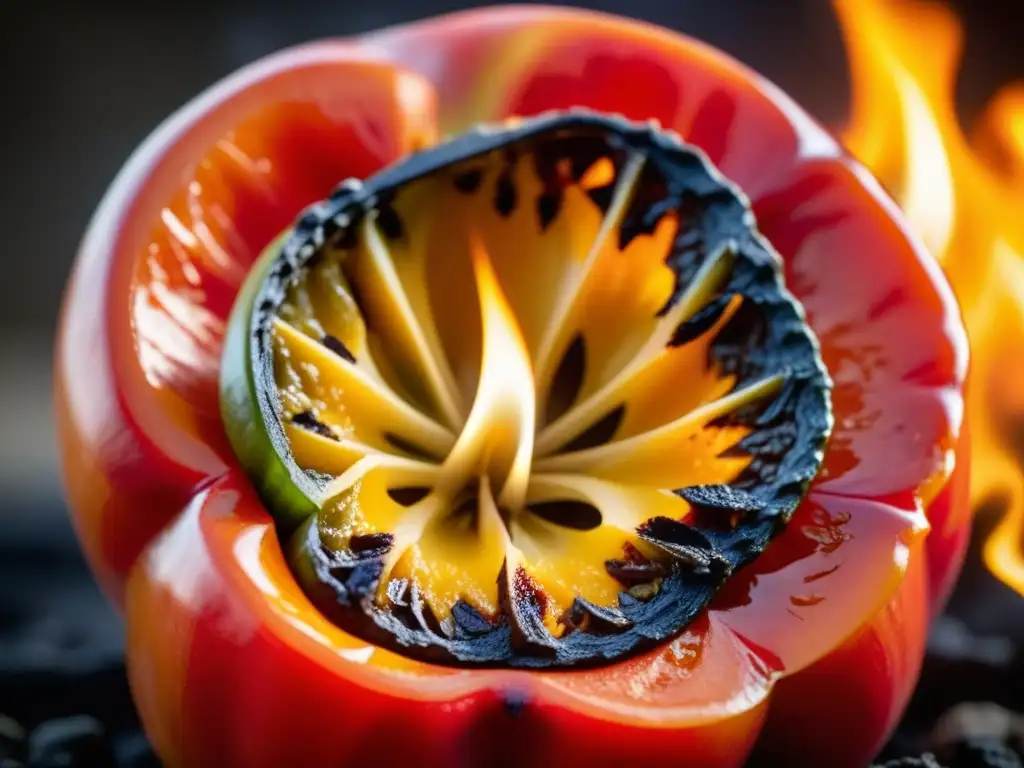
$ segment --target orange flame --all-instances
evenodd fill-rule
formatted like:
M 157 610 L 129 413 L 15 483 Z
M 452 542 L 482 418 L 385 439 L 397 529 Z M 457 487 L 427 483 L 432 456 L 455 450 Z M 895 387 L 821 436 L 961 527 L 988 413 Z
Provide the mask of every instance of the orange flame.
M 954 99 L 956 77 L 962 49 L 962 24 L 945 4 L 917 0 L 833 0 L 849 52 L 853 89 L 852 118 L 843 138 L 850 151 L 867 165 L 890 191 L 946 273 L 960 301 L 971 342 L 972 370 L 967 412 L 971 430 L 971 502 L 976 509 L 999 502 L 1004 514 L 984 547 L 985 564 L 1002 580 L 1024 594 L 1024 466 L 1018 433 L 1024 411 L 1024 325 L 1024 84 L 1009 86 L 995 96 L 969 138 L 957 118 Z

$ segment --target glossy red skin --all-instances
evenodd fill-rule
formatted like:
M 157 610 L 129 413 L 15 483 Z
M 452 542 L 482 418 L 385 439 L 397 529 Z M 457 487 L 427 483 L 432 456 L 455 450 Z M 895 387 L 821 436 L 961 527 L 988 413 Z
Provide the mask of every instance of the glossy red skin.
M 753 747 L 771 764 L 862 766 L 886 738 L 913 687 L 928 621 L 955 577 L 967 538 L 966 467 L 959 463 L 966 346 L 953 298 L 929 257 L 908 237 L 879 187 L 782 94 L 719 53 L 667 32 L 596 14 L 533 7 L 478 11 L 378 33 L 356 41 L 321 43 L 285 52 L 242 71 L 185 107 L 151 137 L 113 183 L 85 238 L 67 298 L 58 349 L 56 390 L 67 485 L 82 543 L 101 582 L 127 613 L 130 679 L 147 731 L 168 765 L 566 765 L 742 765 Z M 405 153 L 474 121 L 582 105 L 660 121 L 703 149 L 751 198 L 762 229 L 785 259 L 788 283 L 807 310 L 834 379 L 837 426 L 822 474 L 787 530 L 760 560 L 733 580 L 681 641 L 637 659 L 583 674 L 460 671 L 418 664 L 346 636 L 315 613 L 288 574 L 269 518 L 236 466 L 218 420 L 216 385 L 221 328 L 244 270 L 269 239 L 342 177 L 366 175 Z M 163 208 L 173 211 L 189 233 L 174 238 L 175 224 L 159 226 Z M 209 149 L 230 131 L 235 154 Z

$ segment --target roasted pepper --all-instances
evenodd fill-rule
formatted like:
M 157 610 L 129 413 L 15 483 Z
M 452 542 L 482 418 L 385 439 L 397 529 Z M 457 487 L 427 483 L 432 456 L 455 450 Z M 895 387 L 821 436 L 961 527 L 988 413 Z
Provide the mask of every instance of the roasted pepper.
M 875 181 L 782 92 L 721 53 L 664 30 L 594 13 L 534 7 L 481 10 L 285 51 L 242 69 L 181 108 L 144 142 L 113 182 L 86 233 L 65 302 L 56 361 L 56 397 L 67 489 L 80 539 L 99 580 L 125 612 L 130 682 L 148 734 L 167 765 L 742 765 L 752 757 L 772 765 L 865 765 L 893 727 L 914 684 L 928 625 L 958 571 L 968 532 L 962 414 L 967 343 L 950 289 Z

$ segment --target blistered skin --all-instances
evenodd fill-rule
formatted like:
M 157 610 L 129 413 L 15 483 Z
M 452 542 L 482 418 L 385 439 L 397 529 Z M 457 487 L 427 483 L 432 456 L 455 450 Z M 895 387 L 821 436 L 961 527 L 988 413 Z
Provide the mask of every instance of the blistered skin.
M 725 57 L 689 40 L 641 25 L 581 12 L 517 8 L 467 14 L 392 30 L 357 41 L 322 43 L 285 52 L 246 69 L 184 107 L 146 142 L 114 182 L 86 235 L 67 297 L 57 356 L 57 400 L 69 494 L 84 547 L 108 591 L 125 605 L 133 689 L 148 732 L 167 765 L 358 765 L 370 755 L 379 763 L 561 765 L 578 760 L 635 765 L 741 766 L 757 741 L 776 764 L 864 765 L 891 728 L 913 683 L 928 620 L 957 566 L 967 527 L 948 524 L 963 517 L 966 470 L 958 468 L 967 344 L 949 290 L 919 245 L 906 234 L 880 188 L 785 96 Z M 578 105 L 660 122 L 703 150 L 751 199 L 761 230 L 784 258 L 788 286 L 806 308 L 834 382 L 835 431 L 822 472 L 783 535 L 674 642 L 635 659 L 582 674 L 447 669 L 412 661 L 341 632 L 313 609 L 290 574 L 270 518 L 241 472 L 222 431 L 217 406 L 218 363 L 227 313 L 251 261 L 302 209 L 347 176 L 365 177 L 407 153 L 478 121 Z

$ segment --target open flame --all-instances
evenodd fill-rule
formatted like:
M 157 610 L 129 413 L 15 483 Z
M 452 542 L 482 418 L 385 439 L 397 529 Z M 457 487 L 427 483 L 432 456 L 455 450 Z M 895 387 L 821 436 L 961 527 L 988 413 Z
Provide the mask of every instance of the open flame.
M 1024 199 L 1024 84 L 1007 87 L 996 94 L 969 137 L 960 125 L 954 105 L 955 82 L 962 49 L 962 24 L 945 4 L 917 0 L 833 0 L 849 52 L 853 89 L 852 116 L 843 137 L 848 149 L 874 172 L 900 205 L 946 273 L 960 301 L 971 343 L 972 375 L 968 401 L 972 463 L 971 502 L 975 509 L 998 502 L 1003 515 L 984 547 L 985 564 L 1003 581 L 1024 594 L 1024 554 L 1021 546 L 1024 523 L 1024 469 L 1017 431 L 1024 415 L 1024 389 L 1016 384 L 1024 379 Z
M 482 240 L 475 234 L 471 239 L 471 258 L 481 306 L 483 337 L 483 347 L 480 378 L 473 406 L 460 436 L 445 464 L 441 481 L 456 488 L 476 474 L 488 475 L 498 503 L 517 512 L 524 506 L 533 455 L 536 402 L 532 369 L 528 352 L 514 315 L 503 293 Z

